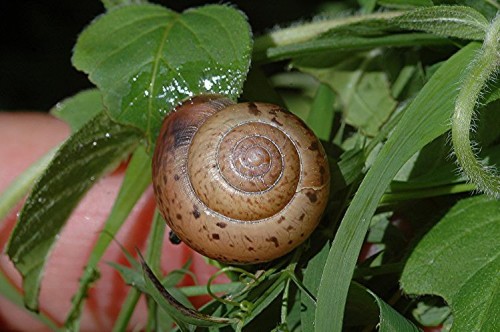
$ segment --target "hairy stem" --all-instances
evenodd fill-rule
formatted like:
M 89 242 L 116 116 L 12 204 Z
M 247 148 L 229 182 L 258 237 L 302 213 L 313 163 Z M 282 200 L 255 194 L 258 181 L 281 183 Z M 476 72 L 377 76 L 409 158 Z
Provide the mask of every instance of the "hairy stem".
M 306 41 L 316 37 L 329 30 L 338 27 L 361 22 L 366 20 L 381 19 L 389 19 L 400 15 L 404 12 L 397 11 L 392 12 L 387 12 L 338 18 L 334 18 L 318 20 L 275 30 L 270 32 L 255 39 L 254 46 L 254 53 L 264 52 L 268 47 L 281 46 Z
M 485 165 L 477 159 L 473 149 L 473 144 L 470 138 L 470 132 L 473 114 L 482 91 L 488 81 L 497 71 L 500 63 L 499 48 L 500 26 L 500 15 L 497 15 L 488 28 L 482 48 L 472 63 L 462 84 L 456 101 L 454 114 L 452 118 L 452 142 L 458 162 L 466 176 L 476 185 L 478 189 L 496 198 L 500 198 L 500 177 L 493 168 Z

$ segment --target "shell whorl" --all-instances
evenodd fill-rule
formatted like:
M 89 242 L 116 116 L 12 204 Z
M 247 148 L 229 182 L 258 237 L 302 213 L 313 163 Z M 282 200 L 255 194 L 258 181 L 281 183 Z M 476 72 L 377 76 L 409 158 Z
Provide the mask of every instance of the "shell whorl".
M 307 238 L 317 225 L 327 202 L 330 180 L 327 160 L 320 142 L 300 119 L 278 106 L 264 103 L 235 103 L 219 95 L 202 95 L 188 100 L 174 110 L 164 121 L 153 159 L 153 180 L 158 206 L 169 226 L 183 241 L 197 251 L 207 256 L 224 262 L 240 264 L 263 262 L 271 260 L 288 253 Z

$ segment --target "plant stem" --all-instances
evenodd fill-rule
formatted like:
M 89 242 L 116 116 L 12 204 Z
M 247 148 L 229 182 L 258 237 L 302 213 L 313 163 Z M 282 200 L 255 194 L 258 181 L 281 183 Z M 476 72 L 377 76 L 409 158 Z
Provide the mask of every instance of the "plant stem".
M 255 39 L 254 48 L 254 52 L 255 54 L 263 52 L 270 47 L 281 46 L 306 41 L 319 36 L 330 29 L 367 20 L 382 19 L 389 19 L 401 15 L 402 12 L 395 11 L 391 12 L 388 12 L 346 17 L 342 18 L 333 18 L 314 21 L 299 25 L 295 25 L 270 32 Z
M 452 139 L 453 145 L 458 162 L 462 170 L 472 183 L 476 184 L 479 190 L 493 197 L 500 198 L 500 178 L 493 168 L 485 165 L 477 159 L 473 149 L 474 144 L 470 139 L 470 132 L 473 115 L 477 104 L 481 96 L 481 92 L 489 80 L 496 72 L 500 63 L 499 49 L 500 27 L 500 15 L 497 15 L 490 25 L 487 32 L 481 49 L 472 63 L 462 84 L 456 101 L 454 114 L 452 118 Z

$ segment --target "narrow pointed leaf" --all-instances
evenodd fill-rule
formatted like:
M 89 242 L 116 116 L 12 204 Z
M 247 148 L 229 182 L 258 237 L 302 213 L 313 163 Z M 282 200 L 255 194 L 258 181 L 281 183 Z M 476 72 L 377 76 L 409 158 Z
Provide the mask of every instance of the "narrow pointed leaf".
M 193 309 L 187 308 L 174 298 L 164 287 L 146 263 L 141 257 L 142 264 L 144 275 L 145 285 L 148 292 L 163 310 L 169 314 L 176 322 L 178 324 L 187 326 L 188 324 L 207 327 L 220 325 L 221 326 L 236 323 L 237 319 L 221 318 L 207 315 Z
M 107 115 L 102 112 L 65 142 L 36 184 L 22 210 L 17 224 L 11 235 L 7 248 L 7 253 L 23 277 L 23 286 L 25 293 L 25 300 L 27 307 L 36 311 L 38 306 L 37 299 L 43 270 L 46 259 L 60 231 L 73 209 L 85 193 L 106 170 L 115 165 L 127 155 L 138 143 L 141 136 L 137 130 L 131 127 L 122 126 L 112 122 Z
M 315 331 L 341 331 L 345 303 L 349 286 L 360 249 L 371 219 L 384 192 L 401 167 L 418 151 L 424 146 L 449 129 L 451 115 L 457 93 L 456 86 L 461 77 L 463 70 L 471 60 L 478 48 L 478 44 L 473 43 L 458 52 L 443 64 L 424 87 L 408 108 L 392 134 L 381 150 L 354 197 L 346 213 L 338 230 L 327 260 L 318 291 L 318 302 L 316 312 L 316 326 Z

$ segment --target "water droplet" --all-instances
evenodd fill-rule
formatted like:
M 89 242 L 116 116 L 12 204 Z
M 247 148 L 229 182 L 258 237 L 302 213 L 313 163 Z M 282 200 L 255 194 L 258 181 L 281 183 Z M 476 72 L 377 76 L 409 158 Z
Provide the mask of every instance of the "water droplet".
M 105 133 L 105 137 L 108 138 L 112 137 L 111 136 L 111 134 L 109 133 Z

